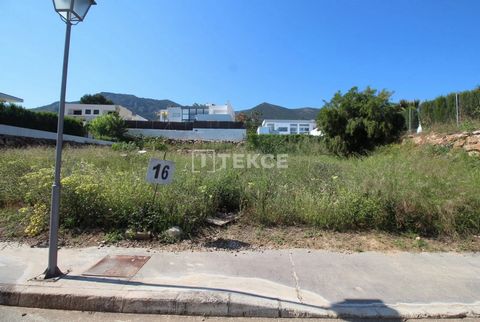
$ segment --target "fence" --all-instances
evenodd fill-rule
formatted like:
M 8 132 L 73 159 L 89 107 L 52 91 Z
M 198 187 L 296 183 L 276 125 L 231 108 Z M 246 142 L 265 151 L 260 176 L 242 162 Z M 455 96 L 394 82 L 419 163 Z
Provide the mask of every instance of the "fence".
M 168 130 L 175 130 L 192 131 L 194 128 L 199 129 L 245 129 L 244 123 L 240 122 L 216 121 L 205 121 L 183 122 L 172 122 L 150 121 L 130 121 L 125 121 L 126 127 L 130 129 L 145 129 Z

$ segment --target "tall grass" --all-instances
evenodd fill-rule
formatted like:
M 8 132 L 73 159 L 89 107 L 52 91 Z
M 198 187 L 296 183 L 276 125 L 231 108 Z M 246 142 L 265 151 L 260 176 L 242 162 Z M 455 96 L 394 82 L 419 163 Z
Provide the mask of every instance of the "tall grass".
M 469 119 L 463 120 L 457 125 L 457 123 L 452 121 L 453 122 L 438 123 L 434 123 L 428 126 L 425 126 L 423 130 L 427 133 L 431 132 L 433 133 L 448 134 L 452 134 L 460 132 L 471 132 L 476 130 L 480 130 L 480 120 L 476 119 Z
M 132 151 L 116 151 L 109 148 L 65 148 L 63 166 L 61 222 L 66 229 L 84 229 L 99 228 L 107 231 L 131 228 L 159 233 L 173 225 L 181 226 L 187 233 L 194 233 L 202 227 L 206 217 L 219 212 L 242 212 L 247 222 L 264 225 L 308 225 L 323 229 L 343 231 L 376 230 L 392 232 L 411 232 L 431 236 L 446 236 L 476 234 L 480 233 L 480 159 L 459 151 L 402 145 L 395 145 L 382 148 L 366 157 L 343 159 L 327 155 L 302 153 L 288 154 L 288 169 L 234 169 L 230 167 L 213 173 L 203 170 L 193 174 L 191 170 L 191 155 L 179 150 L 177 146 L 168 146 L 167 159 L 175 160 L 177 168 L 173 184 L 159 187 L 155 200 L 153 186 L 143 181 L 149 157 L 163 158 L 163 151 L 152 151 L 142 154 Z M 53 173 L 53 148 L 33 148 L 3 150 L 0 160 L 0 205 L 5 208 L 18 207 L 24 215 L 28 233 L 34 234 L 46 228 L 50 189 Z M 219 151 L 239 152 L 239 147 L 219 145 Z

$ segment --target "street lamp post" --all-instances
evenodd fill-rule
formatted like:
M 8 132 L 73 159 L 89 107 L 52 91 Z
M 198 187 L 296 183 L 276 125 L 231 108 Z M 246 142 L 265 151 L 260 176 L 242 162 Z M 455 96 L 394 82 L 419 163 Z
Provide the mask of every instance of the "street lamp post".
M 44 274 L 45 279 L 53 278 L 63 275 L 57 265 L 58 251 L 58 238 L 59 216 L 60 203 L 61 181 L 61 166 L 63 139 L 63 132 L 65 105 L 66 88 L 70 40 L 71 26 L 80 22 L 82 22 L 91 6 L 96 4 L 94 0 L 53 0 L 55 10 L 66 24 L 66 32 L 64 54 L 62 77 L 61 92 L 59 105 L 56 146 L 55 159 L 55 167 L 54 182 L 52 186 L 51 203 L 49 241 L 49 249 L 48 266 Z

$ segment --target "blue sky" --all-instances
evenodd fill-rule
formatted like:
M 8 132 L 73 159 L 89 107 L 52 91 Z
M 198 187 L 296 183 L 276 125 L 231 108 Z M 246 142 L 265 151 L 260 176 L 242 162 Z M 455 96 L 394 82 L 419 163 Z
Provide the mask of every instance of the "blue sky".
M 385 88 L 395 92 L 394 99 L 427 99 L 454 91 L 471 89 L 480 84 L 480 1 L 476 0 L 200 0 L 98 0 L 83 23 L 73 27 L 67 95 L 67 100 L 78 100 L 83 94 L 107 91 L 160 99 L 167 98 L 182 104 L 231 101 L 237 111 L 265 101 L 288 107 L 320 106 L 338 90 L 346 91 L 352 86 Z M 58 100 L 60 85 L 65 27 L 56 13 L 50 0 L 0 0 L 0 29 L 2 42 L 0 58 L 0 91 L 24 98 L 26 107 L 36 107 Z

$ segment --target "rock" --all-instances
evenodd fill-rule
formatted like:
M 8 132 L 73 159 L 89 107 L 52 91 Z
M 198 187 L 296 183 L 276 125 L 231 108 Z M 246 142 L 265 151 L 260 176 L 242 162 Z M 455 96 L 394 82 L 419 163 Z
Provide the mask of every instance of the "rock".
M 452 144 L 453 142 L 454 146 L 456 142 L 461 141 L 465 141 L 465 140 L 468 136 L 468 134 L 466 133 L 457 133 L 459 134 L 454 134 L 446 136 L 445 139 L 448 143 Z
M 474 135 L 476 136 L 471 136 L 467 138 L 466 139 L 466 144 L 470 145 L 474 145 L 480 143 L 480 135 Z
M 137 240 L 146 240 L 150 239 L 151 235 L 150 232 L 145 231 L 141 232 L 135 231 L 131 229 L 127 229 L 129 230 L 126 230 L 125 235 L 128 239 Z
M 472 143 L 467 142 L 464 147 L 464 149 L 468 152 L 475 151 L 480 152 L 480 142 Z
M 474 150 L 467 153 L 469 154 L 467 155 L 472 156 L 480 156 L 480 151 L 476 151 Z
M 238 219 L 240 216 L 240 214 L 228 213 L 216 213 L 218 214 L 214 217 L 207 217 L 206 220 L 207 223 L 218 226 L 223 226 Z
M 465 144 L 465 139 L 461 139 L 459 140 L 455 142 L 454 141 L 453 147 L 456 148 L 462 148 Z
M 177 226 L 174 226 L 165 231 L 164 234 L 167 238 L 178 241 L 179 240 L 180 240 L 183 234 L 183 232 L 181 228 Z
M 480 155 L 480 129 L 471 133 L 465 132 L 455 134 L 445 135 L 441 135 L 434 133 L 426 135 L 412 136 L 410 135 L 406 138 L 416 145 L 428 144 L 442 146 L 449 146 L 455 148 L 462 148 L 470 154 L 468 155 Z
M 134 239 L 137 240 L 149 240 L 151 236 L 150 232 L 145 232 L 145 231 L 143 232 L 136 232 L 134 236 Z
M 415 145 L 420 145 L 424 143 L 424 138 L 421 136 L 416 136 L 418 137 L 414 137 L 412 140 Z

